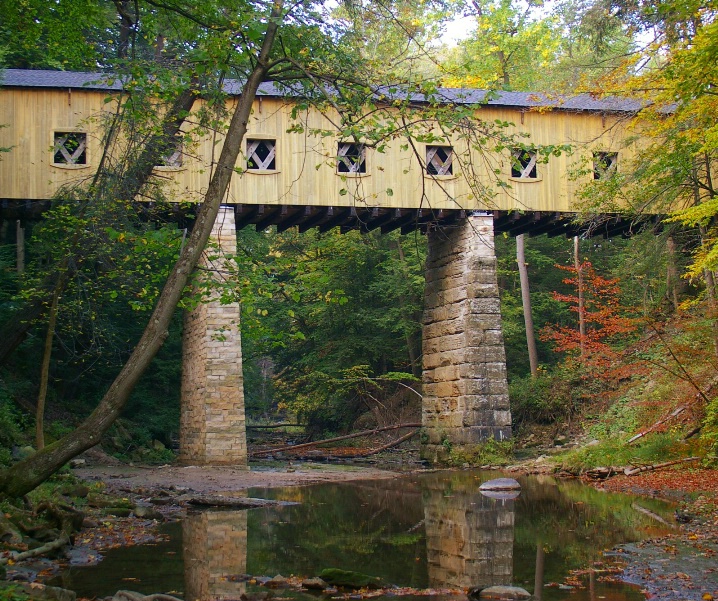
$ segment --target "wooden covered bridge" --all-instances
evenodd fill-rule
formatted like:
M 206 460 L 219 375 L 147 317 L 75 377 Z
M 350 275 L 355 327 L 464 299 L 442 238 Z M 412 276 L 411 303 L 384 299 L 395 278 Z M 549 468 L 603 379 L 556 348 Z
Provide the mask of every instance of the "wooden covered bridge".
M 404 234 L 417 230 L 428 235 L 423 343 L 423 424 L 428 435 L 423 454 L 432 461 L 441 455 L 444 440 L 460 446 L 510 436 L 510 416 L 493 239 L 495 232 L 574 235 L 583 229 L 572 220 L 578 189 L 591 180 L 620 168 L 631 151 L 625 147 L 625 120 L 639 108 L 630 102 L 580 96 L 567 99 L 551 99 L 527 93 L 504 92 L 490 95 L 478 90 L 440 90 L 439 99 L 447 105 L 475 106 L 475 119 L 467 125 L 517 143 L 504 143 L 499 151 L 479 152 L 467 134 L 447 136 L 436 123 L 423 124 L 426 142 L 391 139 L 380 152 L 359 140 L 333 136 L 335 115 L 309 108 L 292 115 L 297 101 L 267 83 L 260 88 L 244 142 L 243 154 L 212 234 L 226 252 L 236 251 L 236 229 L 252 224 L 260 230 L 274 224 L 280 232 L 291 227 L 391 232 L 398 229 Z M 42 213 L 60 187 L 90 179 L 100 160 L 102 116 L 113 110 L 122 83 L 103 74 L 8 69 L 0 74 L 0 145 L 11 150 L 0 157 L 0 220 L 19 220 Z M 247 465 L 239 307 L 212 301 L 200 306 L 185 317 L 180 440 L 181 459 L 187 463 Z M 200 137 L 188 148 L 179 144 L 154 171 L 165 180 L 169 200 L 179 203 L 200 203 L 208 184 L 217 145 L 217 134 Z M 600 234 L 613 235 L 625 232 L 631 224 L 618 218 L 604 220 Z M 572 147 L 542 163 L 540 147 Z M 228 81 L 229 103 L 241 88 Z

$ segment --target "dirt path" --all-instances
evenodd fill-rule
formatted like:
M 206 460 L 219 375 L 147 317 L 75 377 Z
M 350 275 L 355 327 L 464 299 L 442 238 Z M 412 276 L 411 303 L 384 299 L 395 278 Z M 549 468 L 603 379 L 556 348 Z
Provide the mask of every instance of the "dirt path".
M 173 489 L 204 494 L 245 491 L 249 488 L 264 488 L 305 485 L 327 482 L 338 482 L 368 479 L 384 479 L 397 477 L 401 473 L 370 467 L 312 463 L 308 462 L 279 468 L 261 468 L 254 467 L 249 470 L 231 467 L 165 466 L 152 467 L 122 466 L 102 466 L 84 467 L 73 470 L 78 477 L 89 482 L 100 481 L 106 484 L 108 493 L 134 491 L 140 493 L 144 490 L 163 489 Z

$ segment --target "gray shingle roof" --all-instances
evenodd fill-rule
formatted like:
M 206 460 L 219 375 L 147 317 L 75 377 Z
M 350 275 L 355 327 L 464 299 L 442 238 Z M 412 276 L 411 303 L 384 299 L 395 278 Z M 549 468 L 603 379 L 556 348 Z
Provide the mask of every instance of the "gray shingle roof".
M 550 96 L 543 93 L 490 91 L 483 90 L 454 88 L 440 88 L 435 99 L 440 102 L 464 104 L 483 104 L 524 109 L 548 107 L 559 110 L 600 112 L 637 112 L 642 106 L 638 101 L 613 97 L 597 98 L 584 94 L 573 96 Z M 100 73 L 17 69 L 8 69 L 0 72 L 0 86 L 10 87 L 57 88 L 89 89 L 110 91 L 122 89 L 122 81 L 111 74 Z M 270 82 L 265 82 L 260 86 L 259 94 L 265 96 L 292 96 L 285 87 L 280 87 Z M 238 80 L 226 80 L 225 87 L 227 93 L 235 95 L 242 89 Z M 410 94 L 410 100 L 422 103 L 426 98 L 418 94 Z M 406 98 L 405 94 L 392 93 L 388 96 Z

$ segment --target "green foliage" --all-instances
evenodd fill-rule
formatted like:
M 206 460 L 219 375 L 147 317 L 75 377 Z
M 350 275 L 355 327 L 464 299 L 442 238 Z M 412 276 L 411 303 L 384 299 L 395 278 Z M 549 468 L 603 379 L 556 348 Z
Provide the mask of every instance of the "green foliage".
M 702 439 L 705 440 L 708 445 L 707 453 L 705 458 L 705 462 L 712 466 L 718 465 L 718 396 L 710 401 L 706 409 L 706 413 L 703 422 L 703 429 L 701 435 Z
M 598 445 L 587 446 L 575 451 L 556 457 L 557 466 L 572 473 L 579 473 L 584 470 L 602 466 L 622 466 L 646 464 L 650 464 L 660 461 L 667 461 L 678 458 L 684 455 L 678 442 L 678 438 L 671 434 L 656 434 L 641 440 L 640 444 L 628 445 L 619 437 L 610 437 L 602 441 Z
M 16 585 L 8 583 L 2 583 L 0 586 L 0 601 L 27 601 L 32 598 Z M 5 569 L 3 565 L 3 572 Z
M 489 439 L 485 442 L 477 445 L 464 445 L 460 447 L 449 446 L 447 449 L 448 453 L 448 464 L 456 466 L 463 466 L 467 464 L 471 466 L 480 466 L 489 465 L 493 466 L 509 464 L 513 458 L 514 447 L 512 440 L 498 441 L 494 439 Z
M 575 389 L 568 372 L 564 370 L 555 369 L 550 371 L 541 370 L 536 377 L 527 376 L 513 379 L 509 385 L 509 392 L 511 411 L 514 428 L 519 428 L 523 425 L 532 423 L 549 424 L 563 421 L 570 417 L 576 409 L 576 397 L 572 395 Z

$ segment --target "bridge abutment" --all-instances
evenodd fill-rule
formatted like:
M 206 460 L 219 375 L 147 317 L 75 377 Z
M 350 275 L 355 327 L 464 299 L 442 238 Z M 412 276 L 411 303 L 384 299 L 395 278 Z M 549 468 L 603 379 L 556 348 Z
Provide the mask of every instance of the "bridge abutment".
M 429 250 L 427 260 L 423 336 L 423 394 L 422 419 L 425 435 L 422 446 L 422 456 L 432 462 L 444 462 L 450 449 L 465 450 L 490 438 L 501 440 L 511 437 L 511 427 L 505 354 L 501 324 L 499 292 L 497 282 L 494 246 L 493 218 L 489 215 L 475 214 L 461 221 L 454 227 L 439 228 L 428 232 Z
M 247 467 L 247 453 L 243 385 L 239 303 L 222 304 L 217 293 L 185 314 L 183 336 L 183 357 L 181 391 L 180 461 L 187 464 L 231 465 L 241 467 Z M 217 277 L 217 271 L 223 269 L 224 255 L 236 253 L 236 236 L 234 210 L 222 207 L 219 212 L 210 239 L 218 248 L 205 253 L 202 265 L 206 270 L 206 277 Z

